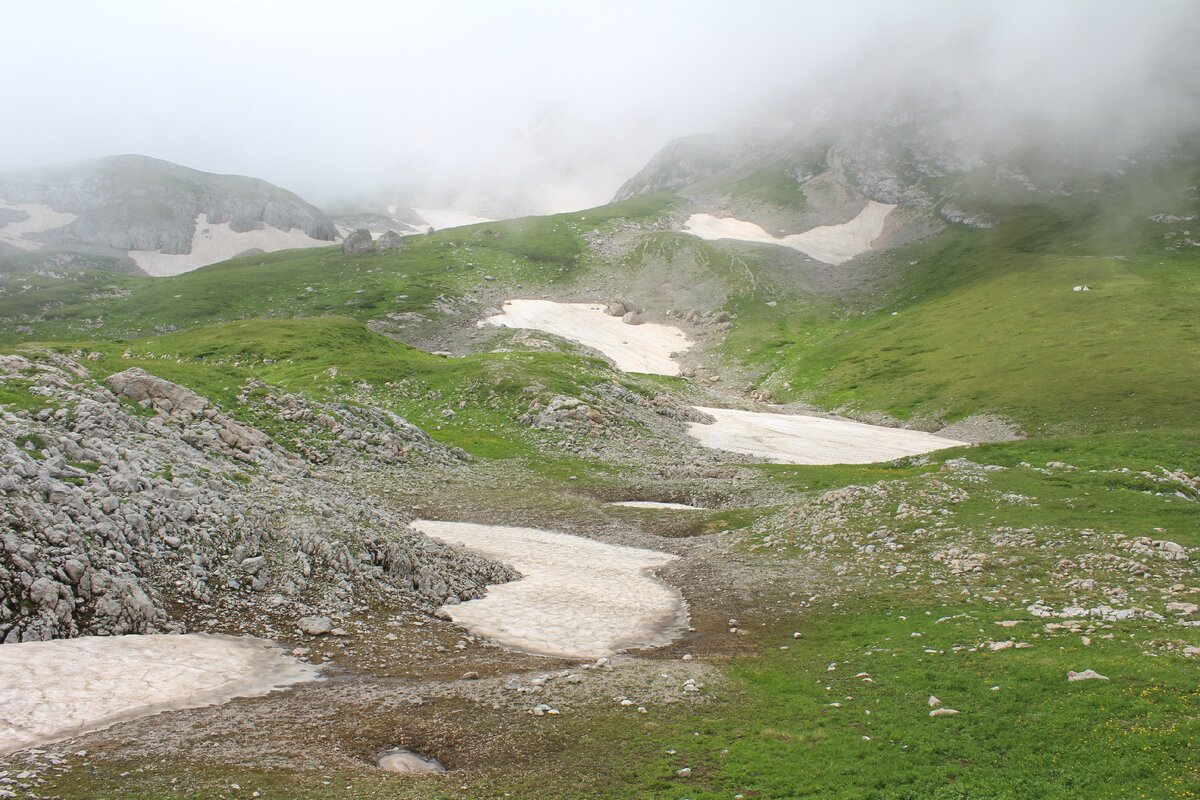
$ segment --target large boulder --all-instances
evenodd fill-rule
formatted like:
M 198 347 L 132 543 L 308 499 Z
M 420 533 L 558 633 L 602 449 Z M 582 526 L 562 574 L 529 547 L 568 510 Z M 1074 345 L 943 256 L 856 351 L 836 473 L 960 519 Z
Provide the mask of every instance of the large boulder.
M 398 250 L 404 247 L 403 237 L 394 230 L 389 230 L 384 233 L 376 240 L 375 245 L 379 251 L 394 250 Z
M 345 237 L 342 243 L 342 252 L 347 255 L 374 252 L 376 248 L 376 245 L 369 230 L 365 228 L 360 228 L 354 230 Z
M 135 367 L 109 376 L 106 381 L 115 393 L 140 404 L 168 414 L 179 416 L 196 416 L 208 405 L 207 399 L 191 390 L 160 378 Z

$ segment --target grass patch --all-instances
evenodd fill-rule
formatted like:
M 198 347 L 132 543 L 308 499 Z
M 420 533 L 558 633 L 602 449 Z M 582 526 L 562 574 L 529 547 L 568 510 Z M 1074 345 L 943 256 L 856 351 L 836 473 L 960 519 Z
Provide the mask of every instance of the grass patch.
M 807 198 L 795 176 L 784 167 L 773 167 L 755 173 L 730 185 L 727 190 L 733 198 L 758 200 L 799 212 L 807 207 Z

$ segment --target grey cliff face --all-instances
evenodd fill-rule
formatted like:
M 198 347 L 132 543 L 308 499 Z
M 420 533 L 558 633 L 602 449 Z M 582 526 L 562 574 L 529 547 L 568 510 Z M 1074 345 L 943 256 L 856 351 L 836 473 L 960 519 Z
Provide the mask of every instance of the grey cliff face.
M 217 175 L 142 156 L 125 155 L 57 167 L 0 174 L 0 199 L 12 204 L 24 203 L 45 204 L 57 211 L 76 214 L 79 218 L 64 227 L 42 233 L 38 238 L 50 246 L 94 246 L 120 250 L 158 250 L 171 254 L 189 254 L 198 215 L 204 214 L 209 224 L 228 223 L 234 231 L 245 232 L 267 225 L 284 230 L 299 228 L 312 238 L 333 241 L 337 233 L 334 223 L 319 209 L 294 194 L 261 180 L 238 176 Z

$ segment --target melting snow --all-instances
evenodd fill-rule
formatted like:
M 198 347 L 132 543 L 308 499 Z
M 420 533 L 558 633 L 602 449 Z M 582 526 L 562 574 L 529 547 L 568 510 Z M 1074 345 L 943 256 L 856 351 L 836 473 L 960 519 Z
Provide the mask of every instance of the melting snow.
M 920 431 L 876 426 L 852 421 L 810 416 L 781 414 L 701 407 L 696 408 L 700 411 L 717 418 L 714 424 L 690 423 L 688 433 L 707 447 L 758 456 L 777 463 L 816 465 L 874 463 L 969 444 Z
M 28 215 L 27 219 L 18 222 L 0 223 L 0 242 L 26 250 L 37 250 L 44 246 L 41 242 L 24 238 L 26 234 L 41 233 L 65 226 L 79 218 L 74 214 L 54 211 L 49 205 L 37 204 L 8 204 L 0 200 L 0 209 L 20 211 Z
M 91 637 L 0 645 L 0 753 L 62 740 L 121 722 L 170 710 L 217 704 L 239 697 L 263 695 L 277 688 L 317 678 L 317 668 L 294 661 L 267 640 L 198 634 Z
M 692 346 L 691 340 L 677 327 L 652 323 L 630 325 L 623 322 L 622 318 L 608 315 L 602 305 L 567 303 L 539 300 L 512 300 L 504 303 L 504 313 L 483 320 L 478 324 L 539 330 L 578 342 L 599 351 L 613 360 L 617 368 L 625 371 L 678 376 L 681 367 L 669 356 L 674 352 L 684 352 Z
M 674 560 L 676 556 L 656 551 L 608 544 L 581 537 L 536 529 L 438 521 L 418 520 L 411 523 L 414 528 L 449 545 L 459 546 L 512 565 L 525 577 L 517 581 L 489 587 L 484 598 L 443 607 L 454 622 L 475 633 L 516 649 L 540 655 L 582 659 L 606 656 L 623 649 L 664 645 L 679 633 L 687 617 L 680 592 L 654 577 L 653 572 Z
M 843 224 L 816 227 L 805 232 L 776 238 L 756 224 L 731 218 L 719 218 L 709 214 L 693 214 L 687 221 L 684 231 L 706 240 L 730 239 L 771 244 L 791 248 L 827 264 L 838 265 L 870 250 L 873 243 L 883 232 L 886 219 L 895 206 L 868 200 L 867 206 L 853 219 Z
M 150 275 L 158 277 L 177 275 L 210 264 L 221 262 L 255 249 L 271 252 L 288 249 L 333 246 L 335 242 L 312 238 L 299 228 L 283 230 L 264 224 L 260 229 L 243 232 L 233 231 L 229 223 L 212 224 L 208 222 L 206 214 L 197 215 L 190 254 L 167 254 L 160 251 L 130 251 L 129 255 L 141 269 Z
M 438 230 L 495 221 L 491 218 L 481 217 L 450 209 L 432 209 L 412 208 L 429 224 Z

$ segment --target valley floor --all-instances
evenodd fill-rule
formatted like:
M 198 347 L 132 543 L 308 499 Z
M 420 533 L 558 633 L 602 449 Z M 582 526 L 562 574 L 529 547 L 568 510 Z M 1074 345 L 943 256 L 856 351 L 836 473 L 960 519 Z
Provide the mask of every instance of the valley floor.
M 834 265 L 770 243 L 707 241 L 679 230 L 688 212 L 682 198 L 657 196 L 571 215 L 502 222 L 408 239 L 402 250 L 354 256 L 319 249 L 244 258 L 158 281 L 89 273 L 10 280 L 0 301 L 16 356 L 0 356 L 0 512 L 7 523 L 0 575 L 21 603 L 0 608 L 3 630 L 62 637 L 145 628 L 266 637 L 325 676 L 275 693 L 132 720 L 70 740 L 0 756 L 0 798 L 780 798 L 912 800 L 1191 798 L 1200 793 L 1200 430 L 1195 429 L 1195 264 L 1190 252 L 1163 251 L 1161 225 L 1138 212 L 1134 239 L 1114 238 L 1081 200 L 1065 199 L 1049 211 L 1018 208 L 993 229 L 954 228 Z M 607 616 L 603 640 L 658 644 L 600 658 L 591 649 L 509 648 L 535 639 L 529 624 L 486 630 L 516 571 L 416 534 L 413 519 L 462 535 L 505 526 L 586 537 L 598 571 L 623 547 L 652 552 L 642 572 L 601 579 L 542 573 L 539 592 L 570 614 L 567 592 L 620 584 L 646 602 Z M 155 579 L 160 602 L 132 621 L 119 604 L 109 621 L 67 571 L 66 539 L 132 586 Z M 798 460 L 777 440 L 803 424 L 827 434 L 820 464 L 768 463 L 744 451 L 770 445 L 778 461 Z M 397 747 L 438 760 L 448 772 L 414 777 L 379 770 L 377 756 Z M 714 425 L 769 406 L 807 421 L 767 420 L 790 430 Z M 553 552 L 556 539 L 508 540 L 499 561 Z M 591 323 L 535 331 L 567 303 L 585 304 Z M 623 373 L 599 355 L 640 340 L 639 374 Z M 455 624 L 456 607 L 488 612 L 464 621 L 485 635 Z M 830 419 L 837 410 L 902 431 Z M 38 558 L 55 574 L 31 593 Z M 866 450 L 847 451 L 845 431 L 860 430 Z M 647 608 L 680 624 L 646 625 Z M 592 351 L 552 334 L 591 338 Z M 576 616 L 560 638 L 586 632 Z
M 1153 468 L 1135 442 L 990 445 L 881 467 L 730 466 L 699 475 L 654 464 L 617 475 L 582 463 L 568 482 L 519 461 L 482 462 L 463 468 L 378 473 L 371 488 L 385 503 L 419 507 L 427 518 L 533 525 L 678 555 L 660 574 L 684 593 L 693 629 L 664 647 L 585 661 L 525 655 L 489 644 L 440 619 L 398 625 L 385 606 L 340 620 L 346 637 L 298 637 L 297 645 L 334 656 L 325 680 L 269 695 L 137 720 L 63 744 L 9 755 L 0 771 L 8 791 L 47 797 L 564 797 L 1189 797 L 1200 778 L 1195 752 L 1200 697 L 1192 680 L 1200 631 L 1192 622 L 1199 590 L 1192 565 L 1161 541 L 1194 544 L 1197 483 Z M 380 772 L 373 756 L 395 746 L 438 758 L 450 772 L 410 777 Z M 610 500 L 647 497 L 645 475 L 660 470 L 653 498 L 687 498 L 717 510 L 702 512 L 612 506 Z M 1105 679 L 1071 682 L 1067 674 L 1090 669 Z M 958 713 L 931 717 L 931 705 Z

